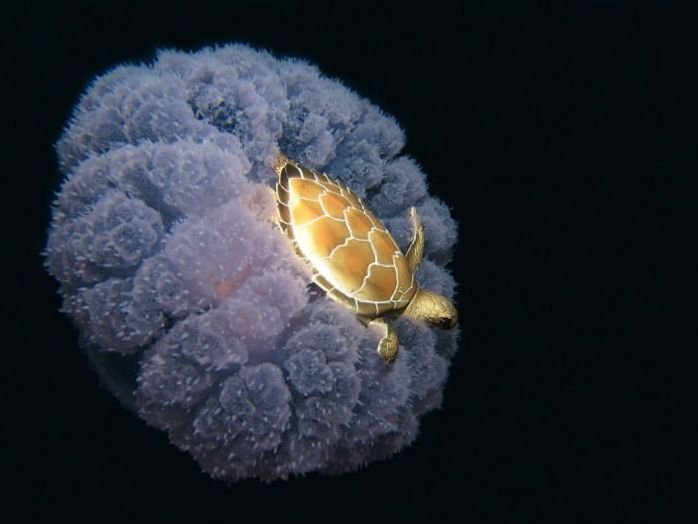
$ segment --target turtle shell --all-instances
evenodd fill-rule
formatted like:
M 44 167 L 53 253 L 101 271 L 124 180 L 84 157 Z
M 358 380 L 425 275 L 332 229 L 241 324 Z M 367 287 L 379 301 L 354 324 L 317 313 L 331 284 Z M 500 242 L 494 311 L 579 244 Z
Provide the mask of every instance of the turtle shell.
M 334 299 L 345 304 L 359 314 L 372 318 L 393 310 L 399 310 L 407 306 L 417 289 L 413 274 L 408 266 L 404 255 L 380 220 L 371 212 L 355 194 L 342 184 L 321 173 L 284 158 L 276 167 L 279 177 L 276 188 L 278 216 L 280 227 L 294 242 L 297 253 L 308 262 L 313 270 L 314 281 Z

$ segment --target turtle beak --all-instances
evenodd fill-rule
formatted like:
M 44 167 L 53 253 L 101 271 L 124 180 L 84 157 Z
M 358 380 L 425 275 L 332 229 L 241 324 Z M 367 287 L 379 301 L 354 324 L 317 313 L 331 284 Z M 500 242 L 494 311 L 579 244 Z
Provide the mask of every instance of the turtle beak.
M 441 327 L 445 329 L 451 329 L 455 328 L 458 324 L 458 313 L 452 302 L 444 299 L 444 309 L 442 318 Z

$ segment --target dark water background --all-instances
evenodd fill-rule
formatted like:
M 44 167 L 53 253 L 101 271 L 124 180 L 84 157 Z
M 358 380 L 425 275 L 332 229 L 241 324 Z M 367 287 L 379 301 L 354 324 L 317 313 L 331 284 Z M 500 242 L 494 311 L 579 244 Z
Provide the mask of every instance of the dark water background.
M 441 522 L 691 521 L 690 497 L 696 494 L 687 429 L 696 417 L 689 400 L 694 383 L 681 377 L 695 348 L 695 309 L 681 307 L 691 266 L 687 257 L 696 237 L 688 216 L 697 199 L 689 186 L 697 171 L 694 72 L 695 14 L 673 2 L 579 2 L 564 10 L 527 10 L 520 1 L 498 10 L 430 3 L 417 10 L 400 4 L 300 6 L 281 2 L 130 3 L 93 1 L 67 5 L 32 3 L 3 7 L 4 71 L 3 205 L 5 240 L 2 318 L 10 335 L 3 340 L 2 473 L 7 486 L 0 494 L 8 520 L 73 518 L 261 522 L 270 521 Z M 394 458 L 337 478 L 311 476 L 269 486 L 249 481 L 227 486 L 200 473 L 194 461 L 125 410 L 102 388 L 77 347 L 77 333 L 60 313 L 55 283 L 42 271 L 40 256 L 53 192 L 60 180 L 52 147 L 86 83 L 118 62 L 149 60 L 157 47 L 195 49 L 208 43 L 242 41 L 310 60 L 395 116 L 407 132 L 407 152 L 418 160 L 429 177 L 430 189 L 450 206 L 462 229 L 452 269 L 460 285 L 458 303 L 463 329 L 461 349 L 453 363 L 442 409 L 425 417 L 417 443 Z

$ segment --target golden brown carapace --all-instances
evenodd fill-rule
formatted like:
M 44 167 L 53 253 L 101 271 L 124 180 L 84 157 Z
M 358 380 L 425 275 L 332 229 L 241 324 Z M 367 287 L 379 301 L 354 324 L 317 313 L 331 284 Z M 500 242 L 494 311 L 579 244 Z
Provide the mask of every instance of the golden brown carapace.
M 442 328 L 452 329 L 457 323 L 457 313 L 453 305 L 447 298 L 419 287 L 414 275 L 423 255 L 424 245 L 424 231 L 415 208 L 410 209 L 415 234 L 405 255 L 401 251 L 383 224 L 350 189 L 325 174 L 306 167 L 279 154 L 273 166 L 278 176 L 276 191 L 278 222 L 281 228 L 293 242 L 297 254 L 308 262 L 313 272 L 313 279 L 330 297 L 355 311 L 362 323 L 377 325 L 383 329 L 383 335 L 378 345 L 378 353 L 387 362 L 393 362 L 397 355 L 399 343 L 395 330 L 387 321 L 386 317 L 403 314 Z

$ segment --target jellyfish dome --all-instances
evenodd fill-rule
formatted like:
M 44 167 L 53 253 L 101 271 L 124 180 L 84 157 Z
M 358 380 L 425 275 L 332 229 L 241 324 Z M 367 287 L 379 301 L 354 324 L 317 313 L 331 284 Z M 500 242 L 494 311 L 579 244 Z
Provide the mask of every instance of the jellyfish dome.
M 312 275 L 277 225 L 273 190 L 277 177 L 269 162 L 279 151 L 313 169 L 327 173 L 354 191 L 385 225 L 403 251 L 411 239 L 410 207 L 415 207 L 422 219 L 426 241 L 423 260 L 415 275 L 419 285 L 453 299 L 455 283 L 447 268 L 458 231 L 446 205 L 428 194 L 425 176 L 415 161 L 401 153 L 406 138 L 395 120 L 336 80 L 325 77 L 313 65 L 294 59 L 281 59 L 241 44 L 189 53 L 162 50 L 151 64 L 119 66 L 95 80 L 84 93 L 56 147 L 64 180 L 55 201 L 45 253 L 48 270 L 59 281 L 64 310 L 80 331 L 80 342 L 105 385 L 127 407 L 151 425 L 167 433 L 172 443 L 190 454 L 210 476 L 227 480 L 256 478 L 268 481 L 311 472 L 341 473 L 394 454 L 417 438 L 420 416 L 440 406 L 450 360 L 456 352 L 458 330 L 443 331 L 401 316 L 392 322 L 401 344 L 395 363 L 385 363 L 376 352 L 377 331 L 359 322 L 355 313 L 312 284 Z

